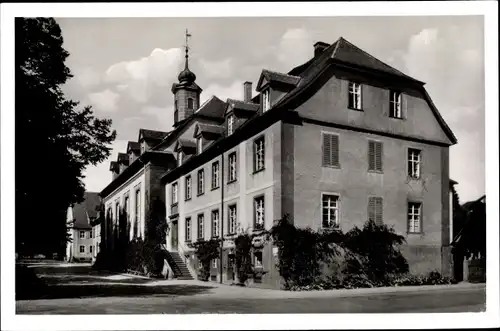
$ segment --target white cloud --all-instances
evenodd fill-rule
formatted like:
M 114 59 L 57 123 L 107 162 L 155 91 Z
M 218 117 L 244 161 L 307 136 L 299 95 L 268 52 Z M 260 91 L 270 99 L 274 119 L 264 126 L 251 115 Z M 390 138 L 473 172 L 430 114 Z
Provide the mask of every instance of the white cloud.
M 233 63 L 234 61 L 230 58 L 225 59 L 220 61 L 209 61 L 202 58 L 199 61 L 200 67 L 204 70 L 205 76 L 211 79 L 222 78 L 229 78 L 233 72 Z
M 108 89 L 101 92 L 93 93 L 87 95 L 92 105 L 99 110 L 106 112 L 115 112 L 117 109 L 117 102 L 119 98 L 119 94 L 115 93 Z
M 119 91 L 126 94 L 139 103 L 146 103 L 152 94 L 152 90 L 158 87 L 166 87 L 174 82 L 181 68 L 183 62 L 181 49 L 177 48 L 173 48 L 166 50 L 157 48 L 152 51 L 150 55 L 137 60 L 119 62 L 109 67 L 106 72 L 105 78 L 107 83 L 115 84 Z
M 111 172 L 109 170 L 109 163 L 117 159 L 118 152 L 125 152 L 128 141 L 126 140 L 116 140 L 111 144 L 112 151 L 110 157 L 105 161 L 101 163 L 96 166 L 90 166 L 84 171 L 86 190 L 92 192 L 99 192 L 107 186 L 111 182 L 112 176 Z

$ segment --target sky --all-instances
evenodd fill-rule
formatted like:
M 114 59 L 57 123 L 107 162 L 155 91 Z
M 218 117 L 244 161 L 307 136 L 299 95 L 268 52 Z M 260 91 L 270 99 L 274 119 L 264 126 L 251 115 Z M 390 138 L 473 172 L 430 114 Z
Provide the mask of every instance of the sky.
M 445 120 L 458 139 L 458 144 L 450 147 L 450 177 L 459 183 L 457 187 L 461 203 L 478 198 L 485 193 L 484 29 L 482 16 L 376 17 L 352 17 L 208 18 L 56 18 L 62 30 L 65 49 L 71 54 L 65 62 L 75 76 L 62 88 L 68 97 L 85 105 L 91 105 L 96 115 L 112 119 L 117 135 L 110 158 L 101 164 L 87 168 L 85 182 L 87 191 L 100 191 L 112 180 L 108 162 L 116 159 L 117 153 L 125 151 L 128 140 L 137 140 L 139 128 L 168 131 L 173 127 L 173 96 L 170 90 L 184 64 L 185 28 L 191 33 L 189 67 L 197 76 L 196 82 L 202 88 L 201 103 L 214 95 L 222 99 L 243 97 L 243 81 L 250 81 L 256 84 L 262 69 L 286 72 L 310 59 L 313 53 L 313 44 L 317 41 L 332 43 L 341 36 L 382 61 L 411 76 L 426 83 L 425 87 Z

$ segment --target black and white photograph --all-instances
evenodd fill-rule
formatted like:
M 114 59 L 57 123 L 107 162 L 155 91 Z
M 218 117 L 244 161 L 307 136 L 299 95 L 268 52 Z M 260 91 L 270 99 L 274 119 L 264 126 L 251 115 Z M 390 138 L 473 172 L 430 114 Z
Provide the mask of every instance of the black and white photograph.
M 498 3 L 493 1 L 448 1 L 442 2 L 204 3 L 122 3 L 2 4 L 1 112 L 2 330 L 166 329 L 427 328 L 499 327 L 498 114 Z

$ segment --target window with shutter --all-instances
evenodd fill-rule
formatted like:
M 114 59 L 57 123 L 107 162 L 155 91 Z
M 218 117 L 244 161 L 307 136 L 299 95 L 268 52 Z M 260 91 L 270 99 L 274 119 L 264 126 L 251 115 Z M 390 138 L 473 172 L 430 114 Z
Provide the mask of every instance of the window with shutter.
M 339 136 L 334 134 L 323 133 L 323 167 L 340 167 L 339 160 Z
M 368 144 L 368 164 L 369 168 L 367 168 L 371 171 L 380 171 L 380 173 L 383 169 L 383 164 L 382 160 L 383 154 L 383 145 L 381 142 L 369 141 Z
M 369 222 L 370 220 L 374 221 L 377 225 L 382 225 L 383 223 L 383 198 L 379 197 L 371 197 L 369 198 L 368 211 L 368 218 Z

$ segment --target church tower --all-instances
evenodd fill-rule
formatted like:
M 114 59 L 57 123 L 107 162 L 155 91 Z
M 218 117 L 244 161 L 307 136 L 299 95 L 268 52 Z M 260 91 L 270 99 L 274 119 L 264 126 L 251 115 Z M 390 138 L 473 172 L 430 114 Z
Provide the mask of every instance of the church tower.
M 192 36 L 186 31 L 185 58 L 185 68 L 178 76 L 178 83 L 174 83 L 172 87 L 172 92 L 174 95 L 174 127 L 192 115 L 200 107 L 200 96 L 202 89 L 195 83 L 196 75 L 189 70 L 188 61 L 189 56 L 188 53 L 189 49 L 188 44 L 188 38 Z

